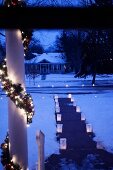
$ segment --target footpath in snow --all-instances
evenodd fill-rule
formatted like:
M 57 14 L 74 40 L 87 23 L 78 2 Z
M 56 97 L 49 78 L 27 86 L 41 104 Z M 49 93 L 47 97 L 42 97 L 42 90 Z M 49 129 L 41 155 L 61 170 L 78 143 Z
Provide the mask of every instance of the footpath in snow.
M 94 134 L 94 132 L 92 128 L 92 125 L 88 123 L 83 113 L 81 113 L 80 108 L 73 99 L 73 96 L 71 97 L 70 93 L 67 99 L 67 97 L 63 98 L 58 98 L 57 94 L 55 100 L 56 107 L 55 112 L 57 131 L 57 140 L 59 141 L 60 145 L 60 155 L 56 155 L 52 156 L 49 158 L 47 163 L 48 169 L 52 169 L 51 168 L 52 165 L 56 167 L 57 165 L 58 169 L 68 169 L 69 169 L 70 163 L 70 159 L 71 161 L 71 169 L 80 169 L 81 166 L 84 169 L 108 169 L 113 168 L 113 154 L 110 153 L 106 151 L 99 141 L 97 141 L 97 142 L 93 140 Z M 63 165 L 62 160 L 62 159 L 66 161 Z M 54 161 L 57 160 L 56 162 Z M 59 164 L 57 163 L 60 162 Z M 67 164 L 67 168 L 66 167 Z

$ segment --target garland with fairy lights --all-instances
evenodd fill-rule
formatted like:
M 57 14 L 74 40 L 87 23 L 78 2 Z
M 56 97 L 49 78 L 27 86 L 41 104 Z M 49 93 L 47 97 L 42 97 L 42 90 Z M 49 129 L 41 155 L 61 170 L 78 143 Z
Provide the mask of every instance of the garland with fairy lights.
M 22 37 L 22 41 L 24 49 L 24 56 L 26 56 L 26 55 L 30 41 L 31 41 L 32 34 L 32 30 L 31 29 L 27 30 L 26 29 L 22 29 L 21 31 Z
M 27 124 L 33 123 L 32 122 L 32 118 L 34 114 L 34 108 L 33 101 L 30 94 L 27 94 L 25 90 L 22 86 L 21 84 L 16 84 L 12 82 L 13 81 L 9 79 L 7 71 L 6 59 L 6 57 L 0 65 L 0 79 L 2 86 L 1 86 L 4 91 L 5 91 L 7 96 L 13 101 L 18 108 L 23 109 L 25 114 L 26 114 L 27 118 Z M 32 36 L 32 30 L 29 30 L 23 29 L 19 31 L 21 31 L 23 47 L 24 47 L 24 56 L 26 56 L 26 54 L 28 47 L 29 44 Z M 25 6 L 25 2 L 18 0 L 6 0 L 4 4 L 5 6 L 10 7 L 12 6 L 17 7 L 23 7 L 23 3 Z
M 23 109 L 27 117 L 27 122 L 28 124 L 32 122 L 32 118 L 34 114 L 34 110 L 33 101 L 29 93 L 28 95 L 25 90 L 21 85 L 22 84 L 14 84 L 8 77 L 7 73 L 6 58 L 2 63 L 1 65 L 0 63 L 0 80 L 2 84 L 1 88 L 5 91 L 7 96 L 10 97 L 10 98 L 15 104 L 18 108 Z
M 11 156 L 10 157 L 9 148 L 9 136 L 8 132 L 4 141 L 1 145 L 0 148 L 2 151 L 1 158 L 1 162 L 3 166 L 6 170 L 22 170 L 22 168 L 20 167 L 21 166 L 16 163 L 14 163 L 14 162 Z
M 6 95 L 13 101 L 18 108 L 23 109 L 27 117 L 27 124 L 33 123 L 32 122 L 32 118 L 34 114 L 34 110 L 33 101 L 30 94 L 27 94 L 25 90 L 21 85 L 22 84 L 16 84 L 12 82 L 13 81 L 8 78 L 8 77 L 6 61 L 6 57 L 3 62 L 0 65 L 0 80 L 2 84 L 2 86 L 1 86 L 4 91 L 6 91 Z M 26 53 L 29 43 L 30 40 L 28 40 L 27 33 L 22 31 L 22 40 L 24 48 L 24 52 Z M 31 35 L 30 33 L 29 36 Z
M 18 0 L 5 0 L 4 5 L 4 6 L 9 7 L 26 7 L 26 3 L 24 1 Z
M 9 79 L 8 75 L 6 61 L 6 57 L 0 65 L 0 79 L 2 86 L 1 86 L 3 90 L 5 90 L 7 96 L 15 103 L 16 107 L 17 107 L 24 110 L 25 115 L 26 113 L 27 120 L 27 124 L 33 123 L 32 122 L 32 118 L 34 114 L 34 108 L 33 101 L 30 94 L 27 94 L 25 90 L 22 86 L 22 85 L 18 83 L 18 84 L 13 83 L 13 81 Z M 22 170 L 22 169 L 19 164 L 15 163 L 10 155 L 9 148 L 9 135 L 7 132 L 6 139 L 5 138 L 4 143 L 1 144 L 0 148 L 2 149 L 1 162 L 4 167 L 4 169 L 9 170 Z M 23 47 L 24 47 L 24 56 L 26 56 L 26 54 L 28 47 L 29 44 L 32 36 L 32 30 L 29 30 L 23 29 L 19 31 L 21 31 Z M 18 0 L 5 0 L 4 5 L 4 6 L 9 7 L 25 7 L 26 5 L 24 1 Z

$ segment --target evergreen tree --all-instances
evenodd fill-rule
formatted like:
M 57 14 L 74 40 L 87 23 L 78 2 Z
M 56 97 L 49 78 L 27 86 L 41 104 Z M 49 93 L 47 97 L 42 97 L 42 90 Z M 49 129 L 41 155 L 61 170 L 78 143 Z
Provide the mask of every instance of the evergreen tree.
M 97 29 L 93 29 L 91 30 L 87 30 L 85 34 L 86 34 L 86 36 L 82 44 L 82 49 L 81 66 L 79 72 L 74 76 L 77 77 L 85 77 L 89 74 L 92 74 L 93 78 L 92 80 L 92 84 L 96 83 L 95 82 L 95 78 L 97 73 L 103 74 L 106 73 L 113 73 L 113 52 L 113 46 L 112 48 L 113 42 L 113 31 L 112 29 L 104 30 L 100 29 L 96 30 Z M 92 5 L 94 2 L 96 6 L 105 6 L 112 5 L 112 2 L 110 1 L 102 1 L 96 0 L 89 4 Z
M 78 72 L 80 65 L 81 48 L 81 35 L 79 31 L 75 30 L 63 30 L 61 33 L 60 37 L 57 37 L 56 43 L 57 49 L 57 51 L 64 52 L 66 57 L 68 63 L 69 62 L 71 64 L 72 70 L 74 70 L 76 74 Z
M 28 60 L 29 60 L 33 58 L 37 56 L 33 54 L 35 53 L 40 54 L 42 54 L 44 51 L 44 49 L 39 40 L 37 40 L 34 38 L 33 37 L 29 45 L 28 51 L 27 51 L 25 59 Z

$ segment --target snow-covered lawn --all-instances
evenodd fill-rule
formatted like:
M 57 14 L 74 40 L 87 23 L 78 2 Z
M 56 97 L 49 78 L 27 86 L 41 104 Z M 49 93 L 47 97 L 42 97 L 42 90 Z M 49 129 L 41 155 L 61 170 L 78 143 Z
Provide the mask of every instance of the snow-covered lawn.
M 62 87 L 79 86 L 91 86 L 92 76 L 87 76 L 85 80 L 85 78 L 74 78 L 74 73 L 70 73 L 66 74 L 52 74 L 46 75 L 46 79 L 44 80 L 42 80 L 42 76 L 41 75 L 37 75 L 34 79 L 34 81 L 32 77 L 33 76 L 27 77 L 26 78 L 26 86 L 29 87 L 35 86 L 36 87 Z M 95 85 L 99 86 L 100 85 L 108 85 L 112 83 L 113 85 L 113 75 L 109 75 L 103 74 L 105 75 L 97 75 L 96 77 L 96 81 Z
M 5 141 L 3 140 L 5 139 L 8 128 L 8 122 L 7 109 L 8 109 L 7 98 L 4 96 L 0 96 L 0 144 Z M 3 168 L 0 162 L 0 170 L 4 169 Z M 1 153 L 1 148 L 0 150 L 0 155 Z
M 59 153 L 59 146 L 55 139 L 56 135 L 56 131 L 55 116 L 54 112 L 55 112 L 54 108 L 54 104 L 53 95 L 36 94 L 32 94 L 33 100 L 34 100 L 35 110 L 35 115 L 33 119 L 33 123 L 28 128 L 28 135 L 29 153 L 29 166 L 30 170 L 33 168 L 34 168 L 35 164 L 38 159 L 38 147 L 36 141 L 36 134 L 37 130 L 41 130 L 45 135 L 45 158 L 53 153 Z
M 80 107 L 82 112 L 85 114 L 87 122 L 92 124 L 95 135 L 96 135 L 95 140 L 97 140 L 102 141 L 107 150 L 108 150 L 113 153 L 113 96 L 113 88 L 108 89 L 110 90 L 103 89 L 105 90 L 98 90 L 98 91 L 91 89 L 89 90 L 93 92 L 89 94 L 80 92 L 80 94 L 76 93 L 72 95 Z M 28 141 L 29 163 L 29 169 L 32 170 L 36 165 L 36 164 L 38 157 L 38 149 L 36 141 L 36 134 L 37 130 L 41 130 L 44 132 L 45 136 L 45 158 L 53 153 L 59 153 L 59 145 L 57 142 L 55 137 L 56 133 L 56 128 L 54 111 L 54 99 L 53 101 L 54 93 L 54 88 L 52 88 L 48 90 L 48 94 L 44 94 L 46 93 L 41 88 L 40 91 L 42 92 L 36 93 L 31 93 L 32 96 L 34 101 L 35 109 L 35 115 L 33 119 L 33 123 L 28 128 Z M 52 87 L 52 85 L 57 86 L 65 87 L 66 90 L 67 88 L 67 91 L 62 89 L 61 90 L 63 94 L 59 94 L 59 97 L 67 97 L 68 90 L 70 93 L 75 89 L 70 89 L 66 87 L 64 86 L 67 84 L 70 86 L 75 86 L 75 82 L 77 86 L 81 86 L 84 82 L 89 84 L 89 80 L 91 83 L 91 77 L 89 77 L 88 81 L 83 79 L 74 79 L 72 74 L 68 74 L 66 75 L 47 75 L 46 80 L 41 80 L 41 76 L 38 77 L 35 81 L 35 86 L 32 80 L 30 81 L 30 85 L 28 80 L 26 80 L 26 86 L 36 88 L 38 84 L 45 87 L 48 86 Z M 2 143 L 5 138 L 8 127 L 7 104 L 7 99 L 5 95 L 2 95 L 2 100 L 0 97 L 0 143 Z M 103 77 L 97 76 L 98 80 L 97 83 L 110 85 L 113 81 L 113 76 L 111 75 L 108 76 L 104 75 Z M 0 164 L 0 169 L 2 169 L 2 167 Z M 88 88 L 87 86 L 87 92 L 88 90 L 89 86 Z M 50 90 L 52 92 L 49 94 Z M 60 93 L 60 89 L 59 87 L 59 91 Z

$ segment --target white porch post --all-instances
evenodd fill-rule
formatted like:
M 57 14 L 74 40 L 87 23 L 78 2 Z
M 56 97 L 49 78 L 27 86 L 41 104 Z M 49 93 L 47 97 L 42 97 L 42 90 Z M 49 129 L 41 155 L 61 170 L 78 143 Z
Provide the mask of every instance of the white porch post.
M 44 160 L 45 158 L 44 151 L 45 137 L 44 133 L 40 130 L 41 131 L 37 131 L 36 138 L 36 139 L 38 146 L 38 168 L 36 169 L 41 170 L 45 170 Z
M 9 134 L 10 148 L 10 152 L 11 156 L 15 159 L 15 162 L 19 163 L 21 167 L 25 170 L 27 169 L 28 163 L 28 154 L 27 137 L 26 118 L 26 117 L 21 109 L 18 109 L 13 102 L 9 99 L 8 108 L 8 113 L 9 113 L 8 117 L 9 129 Z M 11 80 L 15 83 L 21 83 L 23 86 L 24 88 L 25 84 L 25 78 L 24 59 L 24 51 L 21 37 L 21 33 L 20 30 L 6 30 L 6 55 L 7 61 L 8 75 Z

